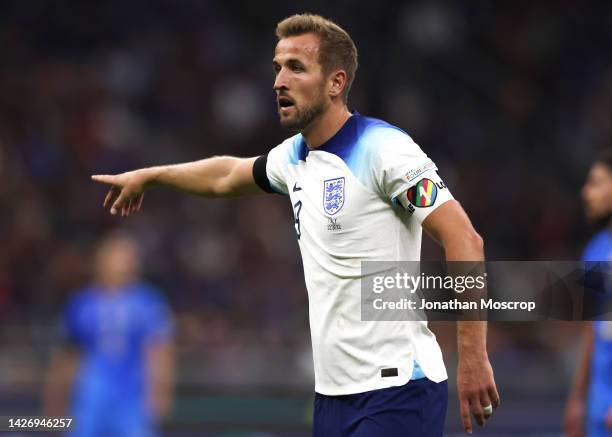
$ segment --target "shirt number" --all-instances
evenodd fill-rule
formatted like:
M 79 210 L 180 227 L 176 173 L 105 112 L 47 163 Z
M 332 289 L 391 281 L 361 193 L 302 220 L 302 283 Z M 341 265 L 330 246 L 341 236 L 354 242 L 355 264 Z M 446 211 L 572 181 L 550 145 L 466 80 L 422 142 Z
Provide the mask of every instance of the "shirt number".
M 300 222 L 300 218 L 299 218 L 302 207 L 302 203 L 299 199 L 293 206 L 294 207 L 295 223 L 295 227 L 298 241 L 300 239 L 301 235 Z

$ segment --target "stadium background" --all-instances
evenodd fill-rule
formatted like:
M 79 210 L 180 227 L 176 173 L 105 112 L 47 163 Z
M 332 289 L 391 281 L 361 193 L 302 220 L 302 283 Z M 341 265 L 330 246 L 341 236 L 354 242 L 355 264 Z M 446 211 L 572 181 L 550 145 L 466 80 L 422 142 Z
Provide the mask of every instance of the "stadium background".
M 220 154 L 251 156 L 264 153 L 287 135 L 278 127 L 272 84 L 271 63 L 275 22 L 295 12 L 312 11 L 335 19 L 352 34 L 360 53 L 360 66 L 349 104 L 360 113 L 385 119 L 405 129 L 437 163 L 444 178 L 485 239 L 489 260 L 576 259 L 591 231 L 584 220 L 578 195 L 589 163 L 603 144 L 612 144 L 612 3 L 571 1 L 493 2 L 475 1 L 406 2 L 379 0 L 374 2 L 114 1 L 100 2 L 3 1 L 0 12 L 0 414 L 38 414 L 42 379 L 49 355 L 58 342 L 56 322 L 63 301 L 88 278 L 90 249 L 105 231 L 123 227 L 144 246 L 146 277 L 165 291 L 175 310 L 179 367 L 174 415 L 166 425 L 169 435 L 308 435 L 312 382 L 306 296 L 290 206 L 280 195 L 238 200 L 205 200 L 162 189 L 147 194 L 143 212 L 124 220 L 101 210 L 104 188 L 89 181 L 89 174 L 120 172 L 140 166 L 187 161 Z M 490 353 L 504 406 L 480 435 L 559 433 L 564 400 L 575 361 L 578 323 L 490 324 Z M 453 326 L 435 325 L 451 375 L 456 363 Z M 447 431 L 460 432 L 455 392 L 450 393 Z M 430 242 L 424 244 L 425 259 L 441 256 Z

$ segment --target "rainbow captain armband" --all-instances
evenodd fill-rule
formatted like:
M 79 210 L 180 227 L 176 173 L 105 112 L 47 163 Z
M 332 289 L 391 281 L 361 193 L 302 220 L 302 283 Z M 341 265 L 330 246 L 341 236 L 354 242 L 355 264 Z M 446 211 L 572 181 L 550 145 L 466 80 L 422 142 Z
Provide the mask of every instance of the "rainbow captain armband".
M 422 175 L 420 179 L 409 182 L 407 181 L 398 194 L 394 198 L 395 203 L 399 204 L 421 222 L 435 209 L 447 201 L 454 198 L 446 185 L 435 171 L 428 171 Z

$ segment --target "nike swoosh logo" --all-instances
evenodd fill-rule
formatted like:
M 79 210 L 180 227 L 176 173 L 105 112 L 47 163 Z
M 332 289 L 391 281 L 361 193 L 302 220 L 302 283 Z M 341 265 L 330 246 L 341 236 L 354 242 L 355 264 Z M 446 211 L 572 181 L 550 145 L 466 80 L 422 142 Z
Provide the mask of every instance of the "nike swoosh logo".
M 293 192 L 301 191 L 302 189 L 302 188 L 297 186 L 297 182 L 296 181 L 293 187 Z

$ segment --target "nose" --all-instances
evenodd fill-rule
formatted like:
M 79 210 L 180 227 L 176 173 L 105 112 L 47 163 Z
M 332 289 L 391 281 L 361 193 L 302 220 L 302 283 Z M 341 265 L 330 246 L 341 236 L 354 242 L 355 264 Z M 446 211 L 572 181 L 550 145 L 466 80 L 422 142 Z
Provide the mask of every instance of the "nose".
M 286 90 L 288 89 L 288 82 L 285 68 L 281 68 L 279 72 L 276 75 L 273 87 L 275 91 Z

